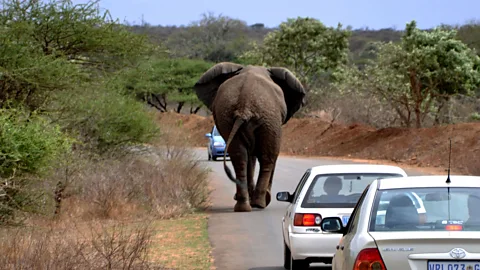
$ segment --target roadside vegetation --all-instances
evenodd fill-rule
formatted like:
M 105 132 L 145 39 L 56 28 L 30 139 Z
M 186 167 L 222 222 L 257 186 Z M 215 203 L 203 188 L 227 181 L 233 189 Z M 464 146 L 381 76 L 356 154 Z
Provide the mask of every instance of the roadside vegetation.
M 209 64 L 203 61 L 172 62 L 165 48 L 152 42 L 144 35 L 132 32 L 124 25 L 99 8 L 97 0 L 77 6 L 70 1 L 21 1 L 7 0 L 2 2 L 0 9 L 0 130 L 0 251 L 0 268 L 17 269 L 168 269 L 193 269 L 186 266 L 201 263 L 203 269 L 209 269 L 209 243 L 205 242 L 206 218 L 201 212 L 208 206 L 208 172 L 186 148 L 181 138 L 169 136 L 155 120 L 155 113 L 146 102 L 149 93 L 162 94 L 164 84 L 155 83 L 168 73 L 184 85 L 182 71 L 190 72 L 190 67 L 198 68 L 191 76 L 195 76 Z M 173 266 L 172 255 L 167 252 L 171 247 L 188 249 L 197 255 L 183 258 L 183 267 Z M 175 241 L 183 232 L 184 227 L 192 223 L 199 231 L 199 235 L 191 235 L 193 242 Z M 189 97 L 177 99 L 188 104 L 197 104 Z M 154 147 L 159 141 L 168 142 L 167 148 Z M 161 73 L 145 72 L 153 67 Z M 151 76 L 142 80 L 142 75 Z
M 480 22 L 470 21 L 462 25 L 440 25 L 434 29 L 419 29 L 414 20 L 406 24 L 404 29 L 353 29 L 340 23 L 334 27 L 328 27 L 315 18 L 288 18 L 276 28 L 266 28 L 261 22 L 249 25 L 240 19 L 206 12 L 197 20 L 186 26 L 154 26 L 146 22 L 129 26 L 134 32 L 147 34 L 153 42 L 166 47 L 176 59 L 192 59 L 209 62 L 231 61 L 243 64 L 272 65 L 284 66 L 292 70 L 308 90 L 307 106 L 297 114 L 297 118 L 318 117 L 344 124 L 360 123 L 379 128 L 395 127 L 420 128 L 468 122 L 478 122 L 480 118 L 480 57 Z M 171 111 L 176 109 L 176 94 L 164 95 Z M 209 114 L 204 109 L 192 113 Z M 186 107 L 182 112 L 191 113 Z M 169 95 L 175 98 L 169 100 Z

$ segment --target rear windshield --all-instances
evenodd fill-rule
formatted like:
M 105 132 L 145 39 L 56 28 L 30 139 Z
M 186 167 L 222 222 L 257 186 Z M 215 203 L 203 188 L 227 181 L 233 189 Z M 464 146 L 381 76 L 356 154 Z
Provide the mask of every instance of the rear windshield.
M 353 208 L 356 204 L 362 193 L 369 184 L 376 179 L 382 178 L 403 177 L 401 174 L 376 173 L 346 173 L 344 174 L 322 174 L 316 175 L 308 189 L 306 195 L 303 200 L 301 207 L 306 208 Z
M 405 189 L 382 190 L 377 193 L 372 210 L 370 222 L 370 231 L 426 231 L 467 230 L 480 231 L 480 188 L 454 188 L 427 188 Z

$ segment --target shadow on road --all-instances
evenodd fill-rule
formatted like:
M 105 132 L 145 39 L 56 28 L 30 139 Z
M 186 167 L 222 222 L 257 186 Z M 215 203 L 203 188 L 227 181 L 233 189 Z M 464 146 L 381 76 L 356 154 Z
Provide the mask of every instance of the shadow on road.
M 230 213 L 238 215 L 239 214 L 243 214 L 240 212 L 234 212 L 233 208 L 233 204 L 232 206 L 224 207 L 222 207 L 210 208 L 206 210 L 207 213 L 216 214 Z M 265 211 L 265 209 L 263 209 L 253 208 L 251 212 L 244 212 L 245 215 L 252 212 L 258 212 Z
M 210 208 L 205 211 L 208 213 L 214 214 L 223 213 L 236 213 L 233 211 L 233 207 L 216 207 L 214 208 Z

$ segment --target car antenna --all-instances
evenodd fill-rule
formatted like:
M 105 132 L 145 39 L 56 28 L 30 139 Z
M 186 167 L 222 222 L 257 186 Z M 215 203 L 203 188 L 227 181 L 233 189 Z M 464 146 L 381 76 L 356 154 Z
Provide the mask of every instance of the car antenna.
M 450 147 L 449 151 L 448 168 L 447 172 L 448 172 L 446 183 L 451 183 L 450 176 L 451 160 L 451 138 L 449 138 L 450 144 L 449 149 Z

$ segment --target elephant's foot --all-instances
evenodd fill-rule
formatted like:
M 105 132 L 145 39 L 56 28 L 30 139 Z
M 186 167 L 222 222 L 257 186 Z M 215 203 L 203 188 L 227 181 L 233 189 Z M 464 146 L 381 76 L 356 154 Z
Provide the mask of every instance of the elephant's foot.
M 237 192 L 234 196 L 234 200 L 238 201 L 237 202 L 234 207 L 234 212 L 251 212 L 252 210 L 252 208 L 247 197 L 245 196 L 239 195 L 241 196 L 237 196 Z
M 256 193 L 250 203 L 252 207 L 257 208 L 263 209 L 264 208 L 267 206 L 265 193 L 261 194 Z
M 252 210 L 252 209 L 251 205 L 247 202 L 246 201 L 244 202 L 237 201 L 237 202 L 234 207 L 234 212 L 251 212 Z
M 266 192 L 261 192 L 254 195 L 250 205 L 255 208 L 259 208 L 261 209 L 265 208 L 270 204 L 271 200 L 271 192 L 267 190 Z

